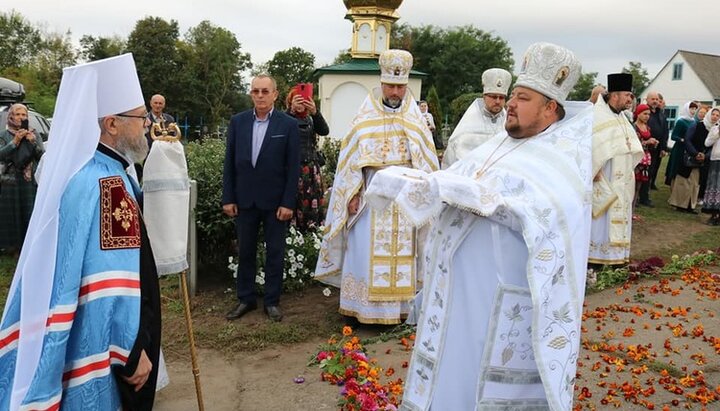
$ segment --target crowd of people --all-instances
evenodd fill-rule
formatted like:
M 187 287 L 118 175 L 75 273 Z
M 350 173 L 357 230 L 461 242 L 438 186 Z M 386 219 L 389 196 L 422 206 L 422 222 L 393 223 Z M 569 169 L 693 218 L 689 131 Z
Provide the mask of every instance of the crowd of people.
M 414 58 L 405 50 L 387 50 L 379 55 L 379 86 L 368 93 L 343 139 L 332 188 L 324 187 L 318 137 L 331 133 L 312 96 L 294 88 L 286 95 L 284 110 L 276 109 L 279 91 L 271 75 L 254 76 L 250 90 L 253 107 L 230 118 L 223 171 L 222 212 L 235 221 L 239 258 L 235 304 L 225 317 L 233 321 L 258 308 L 256 254 L 260 234 L 267 247 L 262 310 L 272 322 L 284 319 L 280 306 L 288 224 L 304 231 L 325 227 L 314 278 L 340 288 L 339 313 L 363 324 L 417 323 L 417 336 L 405 388 L 402 409 L 572 409 L 587 266 L 628 264 L 635 206 L 655 207 L 650 198 L 663 157 L 670 153 L 664 180 L 671 188 L 669 204 L 682 212 L 709 212 L 711 225 L 720 225 L 720 109 L 691 100 L 682 109 L 670 136 L 661 94 L 652 91 L 637 105 L 629 73 L 610 73 L 606 87 L 595 87 L 590 103 L 566 100 L 581 75 L 581 63 L 569 49 L 549 43 L 535 43 L 526 52 L 516 80 L 505 69 L 491 68 L 482 75 L 483 96 L 472 102 L 452 134 L 443 158 L 436 125 L 425 101 L 417 102 L 407 86 Z M 164 96 L 153 95 L 147 112 L 131 54 L 66 69 L 62 80 L 49 153 L 43 157 L 43 177 L 39 186 L 33 174 L 45 148 L 27 125 L 27 108 L 18 104 L 10 108 L 7 130 L 0 132 L 0 241 L 0 248 L 15 248 L 21 253 L 0 326 L 0 373 L 9 379 L 0 389 L 0 409 L 152 409 L 159 368 L 160 315 L 157 271 L 142 211 L 141 170 L 133 166 L 146 158 L 156 127 L 168 133 Z M 81 95 L 87 107 L 69 104 Z

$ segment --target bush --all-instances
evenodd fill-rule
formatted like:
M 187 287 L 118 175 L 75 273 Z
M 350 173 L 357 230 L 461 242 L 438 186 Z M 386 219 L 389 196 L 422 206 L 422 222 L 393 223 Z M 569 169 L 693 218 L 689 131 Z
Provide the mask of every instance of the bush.
M 195 211 L 197 232 L 198 255 L 199 265 L 211 273 L 224 273 L 224 263 L 227 259 L 228 254 L 234 253 L 232 245 L 235 239 L 234 221 L 222 213 L 222 205 L 223 166 L 225 153 L 225 140 L 205 138 L 189 143 L 185 146 L 190 178 L 197 181 L 197 203 Z
M 323 227 L 319 227 L 317 231 L 311 229 L 306 233 L 302 233 L 291 225 L 286 238 L 286 244 L 283 277 L 283 290 L 288 291 L 295 291 L 304 289 L 311 281 L 318 257 L 321 243 L 321 234 Z M 265 242 L 259 242 L 256 263 L 257 270 L 256 281 L 256 290 L 259 295 L 263 295 L 265 280 L 264 264 L 266 256 Z M 234 255 L 228 258 L 228 268 L 234 277 L 237 277 L 238 261 Z
M 320 149 L 325 158 L 325 164 L 321 169 L 324 185 L 327 188 L 331 187 L 333 183 L 336 170 L 342 141 L 341 139 L 324 137 Z
M 199 263 L 204 269 L 226 279 L 227 268 L 232 274 L 236 274 L 237 264 L 236 235 L 234 228 L 234 221 L 222 213 L 222 182 L 225 151 L 225 141 L 219 139 L 205 138 L 187 144 L 186 151 L 190 178 L 197 180 L 198 187 L 198 200 L 195 212 L 198 237 L 198 253 Z M 309 283 L 317 261 L 321 238 L 322 226 L 316 231 L 310 230 L 304 234 L 290 226 L 286 240 L 286 255 L 284 267 L 284 289 L 290 291 L 301 289 Z M 257 260 L 258 273 L 256 280 L 260 292 L 264 283 L 264 264 L 266 252 L 261 229 L 259 237 Z M 325 145 L 329 151 L 325 152 L 328 159 L 326 167 L 331 164 L 333 174 L 340 142 Z
M 454 129 L 456 127 L 463 115 L 470 105 L 475 99 L 482 97 L 482 93 L 467 93 L 459 96 L 452 101 L 450 105 L 451 117 L 451 125 Z

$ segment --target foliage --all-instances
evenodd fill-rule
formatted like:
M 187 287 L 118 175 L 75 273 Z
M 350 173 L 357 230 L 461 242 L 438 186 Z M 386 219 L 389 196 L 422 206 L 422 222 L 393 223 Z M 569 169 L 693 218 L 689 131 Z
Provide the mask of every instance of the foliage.
M 116 56 L 121 54 L 125 48 L 125 41 L 117 35 L 110 37 L 103 37 L 101 36 L 95 37 L 91 35 L 83 35 L 80 40 L 80 44 L 81 48 L 80 52 L 80 56 L 87 61 L 94 61 Z
M 197 180 L 197 203 L 195 212 L 198 242 L 198 257 L 200 266 L 215 268 L 211 272 L 222 272 L 222 265 L 229 254 L 234 253 L 231 245 L 235 239 L 234 222 L 222 213 L 222 198 L 223 168 L 225 152 L 225 141 L 217 139 L 203 139 L 186 144 L 186 154 L 190 179 Z
M 7 68 L 18 68 L 30 64 L 34 57 L 39 51 L 42 45 L 42 38 L 40 30 L 27 20 L 19 13 L 12 9 L 9 13 L 0 13 L 0 48 L 0 72 L 4 72 Z
M 609 266 L 605 266 L 600 270 L 596 272 L 590 272 L 588 278 L 588 287 L 594 291 L 599 291 L 622 284 L 642 277 L 675 276 L 683 274 L 688 269 L 694 267 L 702 267 L 720 262 L 720 258 L 717 253 L 720 249 L 714 251 L 710 250 L 702 251 L 697 251 L 692 254 L 681 257 L 677 255 L 673 255 L 669 263 L 665 263 L 663 259 L 655 256 L 623 267 L 616 268 Z
M 329 339 L 327 343 L 321 346 L 319 353 L 313 358 L 311 364 L 318 364 L 321 371 L 321 379 L 335 385 L 343 387 L 339 404 L 341 410 L 397 410 L 403 391 L 403 383 L 401 378 L 383 385 L 379 382 L 384 370 L 377 365 L 377 360 L 369 358 L 363 344 L 358 337 L 353 335 L 352 327 L 344 326 L 342 332 L 342 336 L 338 339 L 334 336 Z M 391 377 L 395 370 L 388 369 L 385 375 Z
M 4 307 L 7 296 L 14 273 L 17 261 L 16 257 L 0 252 L 0 307 Z
M 392 28 L 391 47 L 405 49 L 411 52 L 414 58 L 413 68 L 430 75 L 423 83 L 428 90 L 432 86 L 436 87 L 442 105 L 446 105 L 462 94 L 482 91 L 481 77 L 484 70 L 491 68 L 502 68 L 512 72 L 514 62 L 510 46 L 504 39 L 472 26 L 466 26 L 444 29 L 430 25 L 415 27 L 405 24 Z
M 597 72 L 589 72 L 585 73 L 582 73 L 578 81 L 573 89 L 569 94 L 567 99 L 571 101 L 586 101 L 590 98 L 592 90 L 596 84 Z
M 629 73 L 633 75 L 633 80 L 632 85 L 634 94 L 638 96 L 646 89 L 650 82 L 647 69 L 643 68 L 641 62 L 635 62 L 631 61 L 628 63 L 629 67 L 624 67 L 622 70 L 623 73 Z
M 197 26 L 190 29 L 185 36 L 186 42 L 185 47 L 182 53 L 188 66 L 189 76 L 185 78 L 187 89 L 184 95 L 183 106 L 195 117 L 200 116 L 204 118 L 205 123 L 213 129 L 220 124 L 233 113 L 246 108 L 246 100 L 238 97 L 245 92 L 240 73 L 251 67 L 250 55 L 241 51 L 241 46 L 233 33 L 226 29 L 214 25 L 208 21 L 203 21 Z
M 442 127 L 444 119 L 443 115 L 444 115 L 436 87 L 432 86 L 427 93 L 426 100 L 428 104 L 428 111 L 432 114 L 435 124 L 438 129 Z
M 675 255 L 672 256 L 670 262 L 664 266 L 660 272 L 663 275 L 676 275 L 681 274 L 690 267 L 704 267 L 706 266 L 720 263 L 720 258 L 718 255 L 720 248 L 714 251 L 710 250 L 702 251 L 697 251 L 690 255 L 686 255 L 682 257 Z
M 337 65 L 347 63 L 352 60 L 352 56 L 350 52 L 350 49 L 342 49 L 344 50 L 340 50 L 338 54 L 335 58 L 332 64 Z
M 313 72 L 315 69 L 315 56 L 299 47 L 292 47 L 288 49 L 276 52 L 271 60 L 267 62 L 267 72 L 274 77 L 277 82 L 280 95 L 279 100 L 284 107 L 284 99 L 292 86 L 298 83 L 311 81 Z
M 321 168 L 321 172 L 324 184 L 324 187 L 331 187 L 333 183 L 338 161 L 342 141 L 339 139 L 331 138 L 323 138 L 320 150 L 325 159 L 325 165 Z
M 177 85 L 178 80 L 176 76 L 183 73 L 178 51 L 176 45 L 179 35 L 179 26 L 177 21 L 173 20 L 167 21 L 159 17 L 148 16 L 138 21 L 127 39 L 127 51 L 132 52 L 145 100 L 148 101 L 153 94 L 161 94 L 166 97 L 167 105 L 166 111 L 170 111 L 178 101 L 183 89 Z
M 450 104 L 450 122 L 453 128 L 456 127 L 465 112 L 470 105 L 477 99 L 482 97 L 482 92 L 475 92 L 463 94 L 455 98 Z
M 0 75 L 10 78 L 23 84 L 27 93 L 26 100 L 32 103 L 33 109 L 47 116 L 52 115 L 56 96 L 62 73 L 62 68 L 76 63 L 77 53 L 72 43 L 69 31 L 62 33 L 45 32 L 15 11 L 9 13 L 0 13 L 0 36 L 3 40 L 0 45 Z

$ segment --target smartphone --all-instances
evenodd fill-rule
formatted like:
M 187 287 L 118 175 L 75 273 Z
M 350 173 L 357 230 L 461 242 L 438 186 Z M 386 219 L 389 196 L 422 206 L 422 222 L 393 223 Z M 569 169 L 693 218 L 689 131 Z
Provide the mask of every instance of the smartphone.
M 295 86 L 295 88 L 298 94 L 302 96 L 305 100 L 312 100 L 313 98 L 313 84 L 311 83 L 300 83 Z
M 29 130 L 29 120 L 27 119 L 25 119 L 21 121 L 20 129 Z

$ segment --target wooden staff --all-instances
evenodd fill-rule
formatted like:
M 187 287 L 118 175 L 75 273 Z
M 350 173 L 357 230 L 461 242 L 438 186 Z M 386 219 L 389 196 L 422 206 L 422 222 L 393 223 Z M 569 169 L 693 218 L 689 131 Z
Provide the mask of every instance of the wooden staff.
M 197 360 L 197 356 L 191 317 L 189 296 L 186 276 L 186 272 L 185 270 L 180 273 L 181 286 L 183 297 L 184 311 L 189 341 L 193 376 L 195 385 L 199 411 L 204 411 L 204 408 L 200 378 L 200 373 Z

